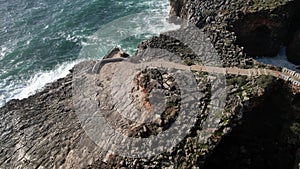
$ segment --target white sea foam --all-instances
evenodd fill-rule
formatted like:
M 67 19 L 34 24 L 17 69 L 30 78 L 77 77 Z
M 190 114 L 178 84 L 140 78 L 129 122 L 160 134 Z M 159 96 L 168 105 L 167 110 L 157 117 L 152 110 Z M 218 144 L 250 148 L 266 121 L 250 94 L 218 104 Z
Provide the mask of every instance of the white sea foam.
M 43 88 L 46 84 L 50 83 L 64 77 L 71 72 L 68 71 L 73 68 L 75 64 L 79 62 L 80 61 L 75 61 L 73 62 L 67 63 L 63 63 L 63 64 L 57 67 L 53 70 L 44 72 L 40 72 L 36 74 L 28 81 L 26 86 L 24 87 L 20 93 L 15 96 L 14 95 L 14 99 L 21 99 L 26 98 L 31 95 L 35 94 L 36 91 Z
M 297 70 L 297 65 L 294 64 L 288 61 L 285 51 L 286 51 L 285 48 L 282 48 L 276 57 L 257 57 L 256 60 L 265 64 L 268 64 L 276 66 L 285 67 L 289 69 L 293 70 L 300 73 L 300 71 L 298 68 Z
M 10 85 L 6 86 L 5 92 L 1 95 L 0 96 L 0 106 L 2 106 L 8 101 L 14 99 L 23 99 L 28 97 L 36 93 L 36 92 L 41 90 L 47 84 L 55 81 L 66 76 L 68 73 L 69 75 L 69 70 L 73 68 L 75 64 L 79 63 L 81 61 L 79 60 L 71 62 L 67 62 L 57 66 L 52 70 L 48 71 L 42 71 L 37 73 L 28 80 L 24 82 L 25 81 L 14 82 L 16 83 L 11 83 Z M 0 84 L 1 87 L 4 84 Z M 10 82 L 5 82 L 8 83 Z
M 10 100 L 15 99 L 24 99 L 34 94 L 42 89 L 47 84 L 56 81 L 57 79 L 65 77 L 73 66 L 81 61 L 89 59 L 94 59 L 103 56 L 112 48 L 118 46 L 122 47 L 120 41 L 131 36 L 138 36 L 142 35 L 147 38 L 149 38 L 153 35 L 172 30 L 178 29 L 179 26 L 169 23 L 167 20 L 169 9 L 168 0 L 161 1 L 148 1 L 138 5 L 152 6 L 154 7 L 141 13 L 121 18 L 104 26 L 92 36 L 84 37 L 88 39 L 86 42 L 81 42 L 83 48 L 82 48 L 77 61 L 63 63 L 59 65 L 52 70 L 38 72 L 32 76 L 29 80 L 24 80 L 4 82 L 0 82 L 0 86 L 2 89 L 0 96 L 0 107 Z M 78 38 L 68 34 L 59 33 L 64 39 L 74 42 L 76 42 L 83 37 Z M 1 56 L 4 49 L 1 49 Z
M 8 51 L 7 48 L 8 47 L 2 46 L 1 46 L 0 50 L 1 48 L 0 53 L 0 60 L 2 60 L 5 56 Z
M 141 37 L 145 38 L 149 38 L 160 33 L 178 29 L 181 26 L 169 23 L 167 19 L 170 8 L 167 1 L 157 1 L 157 3 L 148 1 L 147 2 L 143 2 L 137 5 L 144 6 L 155 6 L 155 7 L 137 14 L 129 15 L 113 21 L 107 24 L 102 26 L 99 30 L 92 35 L 88 37 L 86 42 L 82 42 L 83 47 L 79 55 L 79 58 L 99 58 L 99 54 L 101 56 L 105 55 L 107 51 L 119 45 L 123 47 L 120 41 L 125 40 L 129 37 L 135 37 L 139 39 Z M 128 49 L 124 48 L 126 52 L 130 52 L 132 48 Z

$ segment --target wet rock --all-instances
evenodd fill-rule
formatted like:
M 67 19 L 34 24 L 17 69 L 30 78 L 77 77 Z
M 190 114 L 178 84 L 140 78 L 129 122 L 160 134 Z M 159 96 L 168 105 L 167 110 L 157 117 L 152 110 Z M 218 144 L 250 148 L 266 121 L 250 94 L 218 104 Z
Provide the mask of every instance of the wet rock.
M 124 58 L 128 58 L 129 56 L 128 54 L 124 52 L 121 48 L 115 47 L 117 48 L 113 48 L 110 52 L 107 52 L 109 53 L 102 58 L 104 59 L 113 58 L 117 58 L 121 57 Z

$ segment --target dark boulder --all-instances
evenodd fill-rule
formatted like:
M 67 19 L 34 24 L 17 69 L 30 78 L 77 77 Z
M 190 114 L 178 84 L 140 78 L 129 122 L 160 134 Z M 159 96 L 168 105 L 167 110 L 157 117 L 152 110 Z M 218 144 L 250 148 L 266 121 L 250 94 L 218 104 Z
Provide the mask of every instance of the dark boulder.
M 300 28 L 295 34 L 293 37 L 292 41 L 289 43 L 286 51 L 289 62 L 290 61 L 298 65 L 300 65 Z
M 170 14 L 171 12 L 171 15 L 179 16 L 181 12 L 181 10 L 184 4 L 184 0 L 170 0 L 171 9 Z

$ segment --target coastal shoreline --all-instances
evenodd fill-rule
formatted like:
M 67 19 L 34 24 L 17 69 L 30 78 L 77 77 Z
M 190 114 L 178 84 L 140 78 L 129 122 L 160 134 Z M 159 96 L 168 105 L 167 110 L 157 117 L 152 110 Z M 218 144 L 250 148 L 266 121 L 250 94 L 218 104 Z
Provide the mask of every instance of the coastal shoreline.
M 298 77 L 299 75 L 286 69 L 262 64 L 256 61 L 248 55 L 251 45 L 245 48 L 239 42 L 249 30 L 238 32 L 232 25 L 241 26 L 246 18 L 260 15 L 278 19 L 284 23 L 290 20 L 285 18 L 291 11 L 292 5 L 295 1 L 282 1 L 270 4 L 261 4 L 259 0 L 251 1 L 236 0 L 235 3 L 212 1 L 171 0 L 171 14 L 177 15 L 188 20 L 198 28 L 184 27 L 178 30 L 163 33 L 140 43 L 135 54 L 125 60 L 137 64 L 142 64 L 141 68 L 129 64 L 124 68 L 121 61 L 126 54 L 119 53 L 117 59 L 110 59 L 116 56 L 115 49 L 108 54 L 110 64 L 102 64 L 96 60 L 85 61 L 76 65 L 67 76 L 47 85 L 44 90 L 26 99 L 9 101 L 4 107 L 0 108 L 0 166 L 6 168 L 167 168 L 217 168 L 223 166 L 232 169 L 259 166 L 255 168 L 283 168 L 296 169 L 299 163 L 300 107 L 300 91 L 299 86 L 266 74 L 262 70 L 280 72 L 284 71 L 285 75 Z M 172 129 L 177 119 L 187 119 L 192 112 L 195 113 L 194 119 L 185 124 L 194 123 L 194 125 L 172 149 L 155 155 L 150 158 L 136 158 L 119 155 L 113 152 L 114 137 L 101 137 L 97 130 L 98 122 L 90 123 L 103 116 L 112 128 L 131 138 L 147 138 Z M 162 88 L 165 93 L 167 106 L 160 116 L 156 115 L 153 121 L 148 122 L 142 117 L 147 116 L 152 108 L 151 92 Z M 220 67 L 233 74 L 222 74 L 212 71 L 202 72 L 204 67 L 210 64 Z M 259 23 L 253 23 L 256 19 L 251 19 L 247 25 L 252 25 L 254 30 L 262 24 L 269 26 L 274 23 L 258 18 Z M 284 27 L 279 25 L 270 28 L 272 37 L 281 34 Z M 166 69 L 161 66 L 143 64 L 152 61 L 159 63 L 177 63 Z M 124 153 L 143 155 L 148 154 L 132 148 L 127 151 L 116 151 Z M 259 70 L 252 76 L 246 76 L 241 70 Z M 130 116 L 131 111 L 135 108 L 141 109 L 141 115 Z M 191 106 L 191 112 L 180 111 L 182 106 Z M 176 138 L 162 139 L 170 146 Z M 134 117 L 145 120 L 142 124 L 133 122 Z M 195 82 L 194 86 L 180 88 L 188 82 Z M 272 46 L 266 53 L 272 53 L 278 49 Z M 188 70 L 188 74 L 182 70 L 174 69 L 174 67 L 181 67 Z M 203 39 L 192 44 L 184 43 L 197 39 Z M 178 134 L 186 125 L 177 128 Z M 215 63 L 211 60 L 215 57 L 220 59 Z M 180 93 L 185 93 L 185 97 L 180 98 Z M 175 74 L 182 81 L 177 81 Z M 249 6 L 249 2 L 258 2 L 253 4 Z M 180 103 L 183 98 L 186 102 Z M 128 94 L 130 99 L 125 99 Z

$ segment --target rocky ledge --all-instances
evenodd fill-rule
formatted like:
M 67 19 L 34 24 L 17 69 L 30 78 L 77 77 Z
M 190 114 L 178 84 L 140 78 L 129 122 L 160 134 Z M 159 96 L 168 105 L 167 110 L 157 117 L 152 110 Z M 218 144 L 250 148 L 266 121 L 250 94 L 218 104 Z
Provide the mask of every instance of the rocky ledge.
M 207 73 L 195 71 L 186 71 L 158 64 L 166 61 L 188 65 L 235 66 L 245 68 L 261 68 L 280 69 L 258 63 L 248 57 L 246 50 L 237 40 L 244 36 L 231 32 L 248 11 L 253 13 L 271 11 L 284 7 L 295 1 L 278 1 L 274 2 L 256 1 L 199 1 L 178 0 L 171 1 L 172 13 L 184 17 L 197 25 L 196 30 L 193 24 L 189 24 L 176 31 L 168 32 L 140 43 L 136 54 L 130 57 L 119 49 L 112 50 L 107 56 L 106 62 L 92 61 L 82 62 L 74 67 L 68 76 L 46 86 L 44 90 L 24 100 L 12 100 L 0 109 L 0 168 L 205 168 L 226 168 L 235 169 L 250 168 L 297 169 L 300 161 L 300 100 L 299 87 L 271 76 L 257 74 L 256 76 L 227 75 L 218 73 Z

